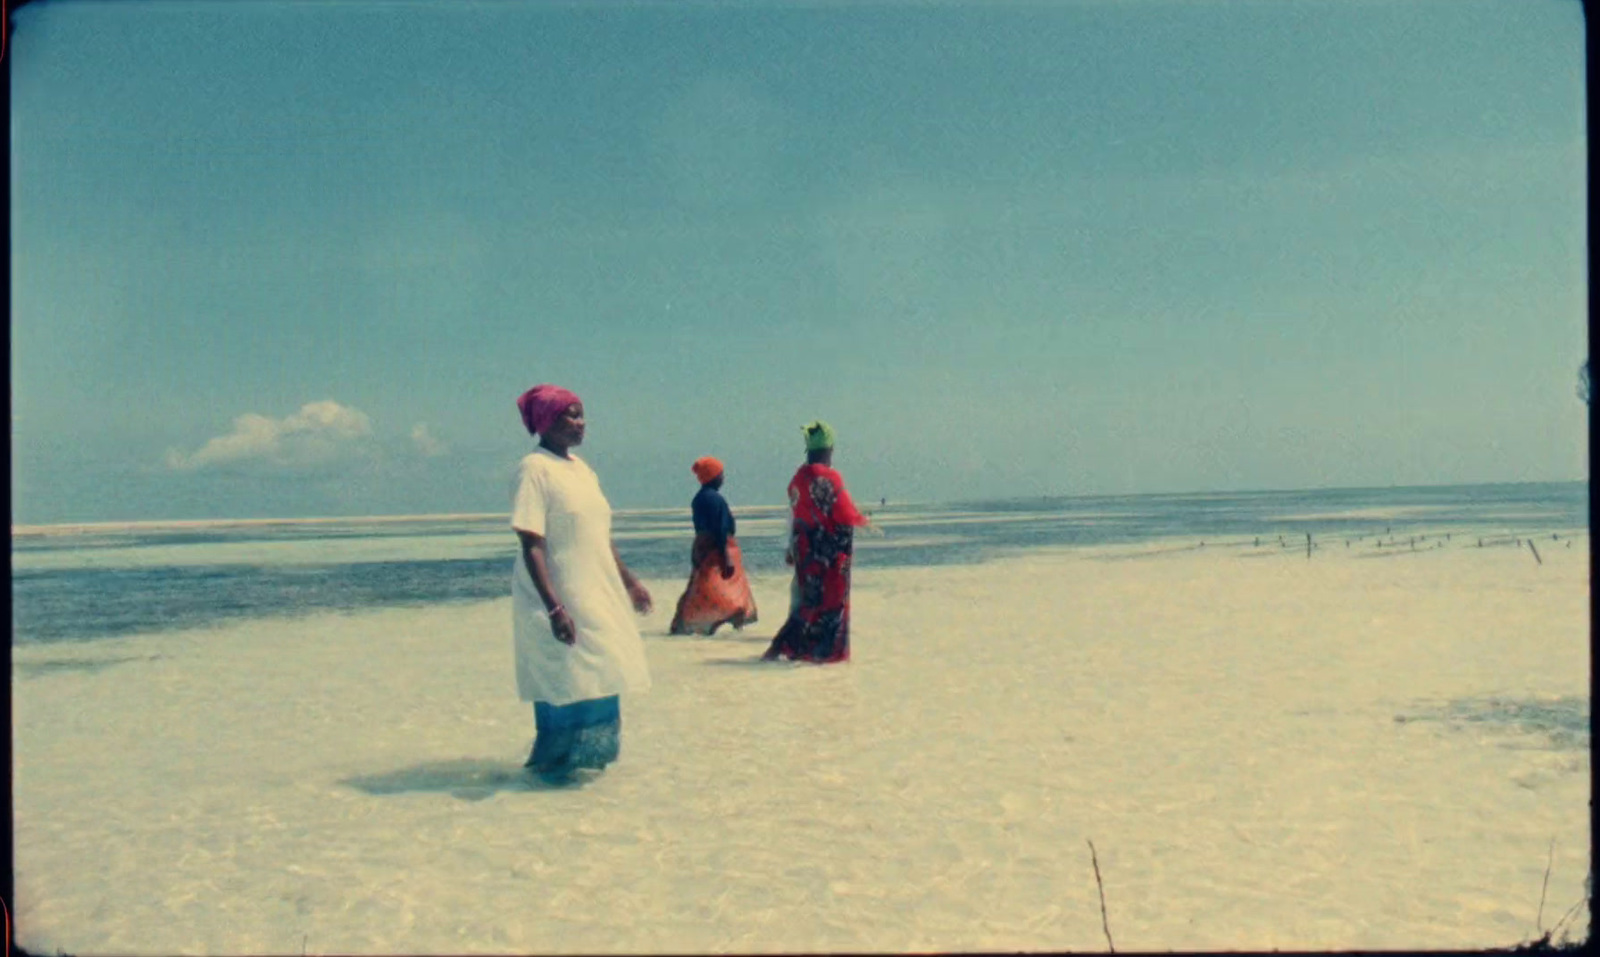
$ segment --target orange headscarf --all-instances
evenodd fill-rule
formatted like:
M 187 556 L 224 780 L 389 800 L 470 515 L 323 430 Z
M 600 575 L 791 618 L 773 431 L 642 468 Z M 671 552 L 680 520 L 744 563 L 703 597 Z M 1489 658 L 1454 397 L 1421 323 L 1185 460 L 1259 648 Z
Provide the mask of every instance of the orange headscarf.
M 710 456 L 706 456 L 694 461 L 691 469 L 702 484 L 710 483 L 724 472 L 723 464 L 715 458 Z

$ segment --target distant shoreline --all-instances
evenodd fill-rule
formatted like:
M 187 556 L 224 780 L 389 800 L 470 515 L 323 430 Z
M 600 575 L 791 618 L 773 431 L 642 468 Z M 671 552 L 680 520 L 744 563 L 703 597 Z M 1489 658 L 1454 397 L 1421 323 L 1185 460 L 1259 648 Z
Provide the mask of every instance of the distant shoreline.
M 383 516 L 233 519 L 153 520 L 17 525 L 11 527 L 12 536 L 48 536 L 100 531 L 108 532 L 178 528 L 197 529 L 201 528 L 256 527 L 274 525 L 357 524 L 372 524 L 456 520 L 476 520 L 502 517 L 502 513 L 462 513 L 456 514 L 395 515 Z
M 154 520 L 14 525 L 10 529 L 13 537 L 46 537 L 101 532 L 148 531 L 166 529 L 210 529 L 276 526 L 337 525 L 369 525 L 453 521 L 509 520 L 509 512 L 449 513 L 405 515 L 280 518 L 228 519 Z M 615 515 L 679 514 L 688 512 L 686 507 L 649 509 L 617 509 Z M 781 504 L 737 507 L 736 512 L 786 509 Z
M 88 533 L 170 529 L 203 529 L 322 525 L 371 525 L 450 521 L 478 521 L 506 518 L 506 511 L 479 513 L 440 513 L 397 515 L 230 519 L 173 519 L 122 521 L 49 523 L 11 525 L 12 537 L 46 537 Z M 1419 485 L 1324 487 L 1297 489 L 1248 489 L 1220 491 L 1058 494 L 1021 496 L 982 500 L 964 499 L 941 502 L 898 500 L 890 504 L 898 508 L 938 505 L 960 508 L 979 504 L 1045 501 L 1150 498 L 1210 498 L 1249 495 L 1278 495 L 1333 492 L 1389 492 L 1407 490 L 1439 490 L 1531 486 L 1588 485 L 1587 479 L 1542 481 L 1462 483 Z M 627 516 L 680 514 L 688 510 L 674 507 L 616 509 L 614 514 Z M 735 506 L 735 513 L 783 510 L 788 506 L 781 504 Z M 871 511 L 880 506 L 870 499 L 857 499 L 865 511 Z

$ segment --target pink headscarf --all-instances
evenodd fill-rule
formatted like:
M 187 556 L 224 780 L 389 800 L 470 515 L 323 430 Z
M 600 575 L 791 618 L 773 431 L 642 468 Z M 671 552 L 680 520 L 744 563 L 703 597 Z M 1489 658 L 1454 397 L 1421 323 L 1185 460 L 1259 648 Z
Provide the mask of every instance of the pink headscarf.
M 524 425 L 530 433 L 541 434 L 548 430 L 570 406 L 582 400 L 570 390 L 551 384 L 540 384 L 521 395 L 517 403 Z

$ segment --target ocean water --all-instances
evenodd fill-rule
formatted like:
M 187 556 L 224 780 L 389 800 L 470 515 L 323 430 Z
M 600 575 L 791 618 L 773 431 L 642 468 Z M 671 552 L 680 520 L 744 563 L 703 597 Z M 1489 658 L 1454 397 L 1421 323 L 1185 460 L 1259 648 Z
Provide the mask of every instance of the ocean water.
M 71 641 L 210 626 L 233 620 L 475 601 L 506 595 L 516 541 L 503 516 L 374 521 L 361 520 L 83 530 L 13 529 L 12 549 L 12 644 Z M 857 567 L 927 566 L 983 562 L 1033 549 L 1178 540 L 1194 547 L 1279 543 L 1285 548 L 1304 548 L 1308 533 L 1318 543 L 1397 541 L 1470 532 L 1493 541 L 1582 531 L 1588 528 L 1588 489 L 1584 482 L 1407 488 L 1043 498 L 944 504 L 863 503 L 885 534 L 857 536 Z M 686 502 L 682 511 L 622 511 L 615 515 L 614 534 L 624 559 L 642 577 L 659 580 L 686 576 L 692 531 Z M 734 506 L 746 565 L 752 574 L 782 573 L 786 509 Z

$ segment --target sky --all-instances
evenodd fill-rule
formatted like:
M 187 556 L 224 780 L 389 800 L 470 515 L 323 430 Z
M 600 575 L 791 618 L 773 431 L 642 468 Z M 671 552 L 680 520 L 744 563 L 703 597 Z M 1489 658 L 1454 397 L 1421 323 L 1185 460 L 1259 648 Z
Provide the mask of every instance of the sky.
M 924 503 L 1039 496 L 1586 480 L 1587 407 L 1574 393 L 1588 346 L 1582 7 L 1566 0 L 971 2 L 174 2 L 51 0 L 15 10 L 10 59 L 12 521 L 16 524 L 507 511 L 512 468 L 533 447 L 513 403 L 532 384 L 556 381 L 583 396 L 590 428 L 583 448 L 614 508 L 688 507 L 695 457 L 721 457 L 733 505 L 778 504 L 803 452 L 800 425 L 821 417 L 838 431 L 835 463 L 858 499 Z

